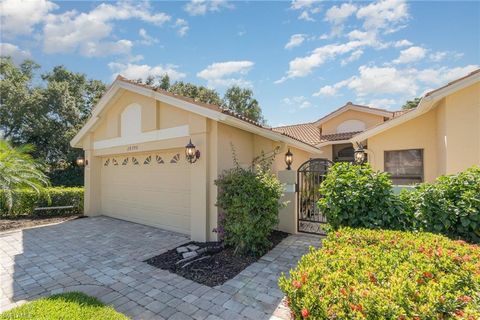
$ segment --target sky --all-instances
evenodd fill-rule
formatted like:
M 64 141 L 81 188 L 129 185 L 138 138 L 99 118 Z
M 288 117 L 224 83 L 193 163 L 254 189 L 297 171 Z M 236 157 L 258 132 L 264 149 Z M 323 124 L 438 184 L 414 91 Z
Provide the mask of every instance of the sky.
M 425 1 L 381 0 L 372 2 L 360 1 L 223 1 L 144 1 L 96 2 L 92 1 L 0 0 L 0 54 L 12 56 L 17 64 L 26 58 L 33 59 L 46 71 L 57 65 L 63 65 L 69 69 L 109 83 L 119 74 L 132 79 L 168 74 L 172 80 L 181 80 L 214 88 L 222 94 L 231 84 L 251 88 L 260 104 L 268 124 L 274 126 L 314 121 L 349 102 L 393 110 L 400 109 L 403 103 L 479 68 L 480 62 L 480 1 Z

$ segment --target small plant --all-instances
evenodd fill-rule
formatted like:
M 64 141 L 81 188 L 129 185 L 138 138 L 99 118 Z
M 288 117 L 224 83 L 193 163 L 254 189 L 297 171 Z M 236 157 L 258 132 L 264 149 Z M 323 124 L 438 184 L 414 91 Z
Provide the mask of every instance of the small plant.
M 318 203 L 319 208 L 325 215 L 330 226 L 334 229 L 344 226 L 372 228 L 383 228 L 404 230 L 412 228 L 413 222 L 413 216 L 403 213 L 401 201 L 393 194 L 391 181 L 387 173 L 373 171 L 369 164 L 362 165 L 358 165 L 347 163 L 337 163 L 330 168 L 329 172 L 320 187 L 320 192 L 323 196 Z
M 442 236 L 425 233 L 344 228 L 330 233 L 320 249 L 311 249 L 309 253 L 302 257 L 297 267 L 291 271 L 288 278 L 283 274 L 279 280 L 279 286 L 286 295 L 288 304 L 295 319 L 473 319 L 480 319 L 480 247 L 461 241 L 454 241 Z
M 279 201 L 283 191 L 283 186 L 276 177 L 269 169 L 273 157 L 266 157 L 256 160 L 255 164 L 248 168 L 240 167 L 233 150 L 233 155 L 235 167 L 223 172 L 215 182 L 219 189 L 217 205 L 222 211 L 222 217 L 217 231 L 221 231 L 225 244 L 235 248 L 235 253 L 257 255 L 263 254 L 270 248 L 271 244 L 268 237 L 278 221 L 278 211 L 282 205 Z

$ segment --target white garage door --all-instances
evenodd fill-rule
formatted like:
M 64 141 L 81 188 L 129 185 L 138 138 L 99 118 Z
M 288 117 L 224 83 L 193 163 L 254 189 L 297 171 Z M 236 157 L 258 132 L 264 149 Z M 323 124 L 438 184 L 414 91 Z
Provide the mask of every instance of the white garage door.
M 101 177 L 101 199 L 102 213 L 108 216 L 162 228 L 183 233 L 190 234 L 190 167 L 182 154 L 183 150 L 165 153 L 157 152 L 132 155 L 119 155 L 102 158 L 103 163 Z

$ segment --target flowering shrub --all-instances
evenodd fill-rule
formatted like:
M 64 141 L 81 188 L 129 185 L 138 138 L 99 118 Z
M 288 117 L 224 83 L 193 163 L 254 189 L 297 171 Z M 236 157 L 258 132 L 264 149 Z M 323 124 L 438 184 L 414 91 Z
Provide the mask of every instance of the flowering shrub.
M 232 169 L 224 171 L 215 182 L 219 189 L 217 204 L 223 211 L 219 216 L 219 227 L 215 229 L 226 244 L 235 248 L 235 252 L 243 254 L 262 255 L 270 248 L 271 243 L 268 238 L 274 227 L 278 222 L 278 212 L 282 205 L 279 201 L 283 193 L 283 186 L 276 176 L 269 169 L 269 162 L 264 162 L 257 166 L 244 169 L 238 165 Z
M 403 230 L 412 228 L 413 222 L 413 216 L 404 214 L 401 203 L 397 196 L 393 194 L 391 181 L 387 173 L 374 171 L 369 164 L 361 165 L 357 165 L 349 163 L 336 163 L 329 171 L 320 188 L 320 192 L 323 196 L 318 203 L 320 210 L 325 213 L 328 222 L 333 229 L 345 226 L 371 228 L 383 228 Z
M 279 281 L 279 285 L 286 295 L 288 304 L 295 319 L 470 319 L 480 319 L 480 247 L 459 240 L 454 241 L 442 236 L 425 233 L 344 228 L 329 234 L 321 249 L 313 249 L 301 259 L 298 266 L 290 272 L 290 277 L 282 276 Z
M 420 185 L 415 189 L 411 191 L 404 191 L 400 196 L 405 205 L 405 210 L 409 211 L 417 217 L 419 227 L 426 231 L 443 234 L 453 238 L 460 238 L 472 242 L 480 243 L 480 167 L 474 166 L 458 174 L 442 176 L 437 179 L 435 183 L 424 183 Z

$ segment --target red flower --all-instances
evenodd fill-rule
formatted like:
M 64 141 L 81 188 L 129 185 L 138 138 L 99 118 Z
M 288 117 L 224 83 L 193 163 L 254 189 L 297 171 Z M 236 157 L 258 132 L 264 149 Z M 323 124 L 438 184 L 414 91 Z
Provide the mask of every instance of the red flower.
M 418 278 L 417 281 L 418 284 L 423 284 L 425 282 L 422 278 Z
M 298 280 L 294 280 L 292 284 L 293 284 L 293 285 L 296 289 L 300 289 L 302 286 L 301 282 L 297 281 Z
M 370 281 L 371 282 L 375 284 L 377 284 L 378 280 L 377 279 L 373 273 L 369 273 L 369 277 Z
M 352 311 L 357 311 L 362 312 L 363 310 L 363 308 L 361 304 L 350 304 L 350 307 Z
M 424 272 L 423 275 L 425 278 L 429 278 L 429 279 L 433 278 L 433 274 L 430 272 Z
M 302 274 L 301 281 L 302 283 L 306 283 L 306 281 L 308 277 L 307 273 L 306 272 Z
M 340 291 L 340 293 L 344 296 L 348 295 L 347 294 L 347 292 L 345 288 L 341 288 Z
M 457 310 L 454 312 L 456 316 L 463 317 L 464 316 L 464 312 L 461 310 Z
M 463 303 L 467 303 L 473 300 L 472 299 L 471 297 L 466 295 L 463 295 L 459 297 L 458 296 L 457 300 L 463 302 Z
M 307 318 L 309 316 L 309 312 L 308 309 L 304 308 L 301 310 L 301 313 L 303 318 Z

